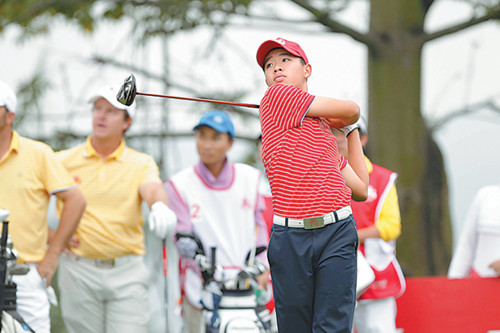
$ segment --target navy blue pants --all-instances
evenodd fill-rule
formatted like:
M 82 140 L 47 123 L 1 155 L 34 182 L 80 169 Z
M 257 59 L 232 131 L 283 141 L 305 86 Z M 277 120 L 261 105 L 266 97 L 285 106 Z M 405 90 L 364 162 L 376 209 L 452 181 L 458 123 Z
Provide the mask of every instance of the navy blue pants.
M 354 218 L 350 217 L 319 229 L 308 230 L 299 228 L 290 228 L 286 226 L 273 225 L 268 251 L 268 258 L 270 265 L 277 315 L 279 333 L 298 333 L 319 332 L 338 333 L 342 332 L 351 333 L 355 303 L 355 298 L 357 263 L 357 250 L 358 238 Z

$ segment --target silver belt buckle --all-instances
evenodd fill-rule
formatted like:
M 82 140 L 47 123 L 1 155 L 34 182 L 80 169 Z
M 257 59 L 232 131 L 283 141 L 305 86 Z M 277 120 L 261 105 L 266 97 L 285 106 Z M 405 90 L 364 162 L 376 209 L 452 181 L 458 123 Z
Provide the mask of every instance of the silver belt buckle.
M 101 268 L 113 268 L 115 265 L 115 260 L 113 259 L 106 260 L 100 259 L 96 259 L 95 262 L 95 266 Z
M 307 218 L 303 219 L 304 223 L 304 229 L 315 229 L 324 227 L 324 217 L 322 216 L 320 217 L 315 217 Z

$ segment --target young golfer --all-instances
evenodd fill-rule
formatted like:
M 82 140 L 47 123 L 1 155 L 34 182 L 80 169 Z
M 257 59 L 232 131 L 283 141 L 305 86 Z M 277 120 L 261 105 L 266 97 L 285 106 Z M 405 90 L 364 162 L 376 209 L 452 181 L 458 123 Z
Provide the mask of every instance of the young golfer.
M 279 332 L 351 332 L 355 302 L 357 233 L 350 206 L 351 194 L 354 199 L 365 200 L 367 196 L 368 176 L 357 129 L 353 129 L 347 138 L 349 163 L 339 154 L 335 137 L 330 128 L 344 128 L 349 133 L 353 127 L 345 127 L 355 123 L 359 117 L 359 106 L 352 102 L 308 94 L 307 80 L 311 75 L 311 67 L 305 53 L 297 43 L 279 38 L 263 42 L 257 52 L 257 61 L 264 71 L 266 83 L 269 87 L 260 104 L 260 112 L 263 146 L 263 161 L 273 194 L 274 221 L 268 252 L 277 312 Z

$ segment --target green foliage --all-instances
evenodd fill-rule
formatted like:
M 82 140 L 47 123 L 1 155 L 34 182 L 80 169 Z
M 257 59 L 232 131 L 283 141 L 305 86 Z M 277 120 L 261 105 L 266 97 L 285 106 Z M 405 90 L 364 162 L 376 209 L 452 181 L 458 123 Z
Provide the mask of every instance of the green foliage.
M 90 0 L 3 0 L 1 4 L 0 25 L 0 33 L 9 25 L 14 24 L 21 26 L 25 35 L 30 35 L 48 32 L 50 22 L 53 20 L 54 16 L 62 16 L 71 21 L 74 21 L 87 31 L 91 31 L 95 22 L 91 14 L 91 9 L 96 1 Z
M 174 0 L 110 0 L 106 1 L 86 0 L 2 0 L 0 16 L 0 34 L 8 25 L 17 25 L 23 28 L 24 35 L 33 35 L 47 32 L 51 21 L 57 16 L 78 24 L 83 30 L 92 32 L 99 21 L 106 20 L 118 20 L 126 17 L 134 20 L 143 40 L 153 36 L 170 34 L 176 31 L 192 29 L 200 25 L 209 24 L 215 26 L 223 26 L 227 24 L 227 14 L 236 14 L 245 15 L 251 1 L 221 0 L 200 0 L 196 1 Z
M 51 83 L 44 73 L 42 67 L 37 65 L 37 69 L 33 76 L 21 83 L 17 90 L 16 95 L 18 99 L 18 110 L 14 122 L 14 128 L 19 128 L 24 122 L 27 119 L 40 116 L 42 111 L 40 109 L 40 103 L 44 95 L 51 88 Z

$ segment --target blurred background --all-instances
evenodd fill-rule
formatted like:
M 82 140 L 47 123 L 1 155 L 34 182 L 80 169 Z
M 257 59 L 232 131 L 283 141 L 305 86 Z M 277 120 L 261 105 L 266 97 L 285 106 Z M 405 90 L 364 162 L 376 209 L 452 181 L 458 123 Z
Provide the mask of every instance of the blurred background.
M 255 60 L 256 49 L 265 40 L 281 37 L 298 42 L 306 52 L 313 69 L 308 89 L 313 94 L 355 100 L 369 124 L 370 145 L 367 152 L 373 161 L 399 173 L 398 189 L 402 213 L 403 233 L 398 244 L 398 256 L 406 276 L 441 275 L 446 274 L 453 247 L 472 198 L 480 187 L 499 182 L 500 152 L 497 145 L 500 140 L 500 65 L 500 0 L 329 0 L 231 1 L 227 0 L 171 1 L 80 0 L 63 1 L 2 0 L 0 4 L 0 78 L 17 92 L 20 105 L 15 127 L 22 135 L 43 141 L 58 150 L 80 143 L 91 132 L 90 95 L 99 87 L 110 84 L 119 87 L 130 72 L 135 74 L 139 91 L 152 93 L 258 103 L 266 90 L 262 72 Z M 127 135 L 127 143 L 136 149 L 152 154 L 160 166 L 163 180 L 197 161 L 192 129 L 202 113 L 214 108 L 228 111 L 235 120 L 237 139 L 229 159 L 259 165 L 256 142 L 260 129 L 257 109 L 137 96 L 138 112 Z

